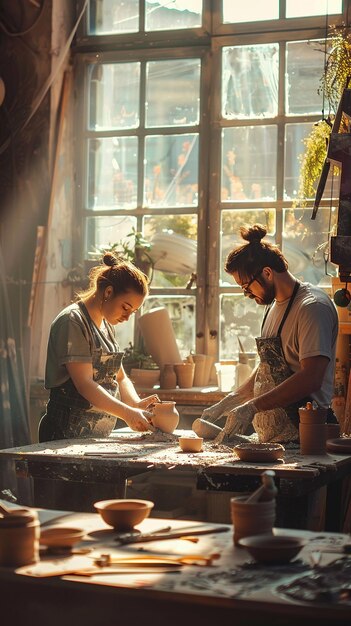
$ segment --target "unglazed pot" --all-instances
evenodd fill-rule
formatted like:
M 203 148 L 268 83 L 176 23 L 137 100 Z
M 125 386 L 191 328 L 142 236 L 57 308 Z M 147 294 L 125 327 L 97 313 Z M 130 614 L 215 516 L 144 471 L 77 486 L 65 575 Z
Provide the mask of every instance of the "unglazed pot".
M 197 437 L 179 437 L 179 445 L 183 452 L 202 452 L 203 438 Z
M 275 498 L 271 500 L 254 502 L 246 502 L 249 496 L 239 496 L 231 498 L 231 517 L 234 529 L 234 533 L 233 537 L 235 545 L 240 545 L 238 541 L 242 538 L 265 533 L 271 533 L 274 526 L 276 515 L 276 503 Z
M 326 454 L 326 424 L 310 423 L 300 423 L 299 426 L 300 448 L 300 453 L 303 455 L 322 455 Z
M 11 513 L 0 518 L 0 566 L 18 567 L 34 563 L 39 560 L 39 545 L 40 527 L 37 512 L 27 509 L 14 509 Z
M 152 411 L 153 415 L 151 419 L 153 425 L 157 428 L 166 433 L 173 433 L 177 426 L 179 422 L 179 414 L 175 406 L 176 402 L 166 401 L 164 402 L 156 403 L 153 407 Z

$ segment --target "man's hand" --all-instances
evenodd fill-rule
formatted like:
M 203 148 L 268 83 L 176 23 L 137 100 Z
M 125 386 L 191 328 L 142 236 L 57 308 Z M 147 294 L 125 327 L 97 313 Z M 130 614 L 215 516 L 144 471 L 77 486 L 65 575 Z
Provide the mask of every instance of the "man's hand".
M 153 414 L 145 410 L 130 408 L 127 416 L 123 418 L 129 427 L 134 431 L 144 432 L 149 431 L 156 431 L 151 422 L 152 415 Z
M 251 423 L 257 411 L 257 409 L 253 401 L 250 401 L 235 408 L 229 413 L 224 427 L 221 432 L 214 441 L 214 443 L 221 443 L 227 437 L 229 438 L 234 435 L 239 434 L 244 434 Z
M 236 393 L 232 393 L 227 396 L 217 403 L 205 409 L 204 410 L 200 418 L 207 421 L 207 422 L 214 423 L 219 420 L 221 416 L 227 414 L 235 408 L 240 402 L 238 395 Z

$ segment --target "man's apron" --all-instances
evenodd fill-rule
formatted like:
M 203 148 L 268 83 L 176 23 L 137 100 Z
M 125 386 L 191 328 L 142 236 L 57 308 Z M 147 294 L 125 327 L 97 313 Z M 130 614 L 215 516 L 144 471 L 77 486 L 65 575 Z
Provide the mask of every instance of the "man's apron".
M 68 379 L 65 383 L 58 387 L 51 389 L 47 410 L 40 423 L 39 430 L 39 441 L 50 441 L 60 439 L 75 438 L 108 437 L 115 426 L 117 418 L 107 413 L 98 410 L 79 394 L 72 380 Z M 92 321 L 84 304 L 79 302 L 84 321 L 91 337 L 93 374 L 93 379 L 114 397 L 119 397 L 118 385 L 116 377 L 121 365 L 124 353 L 119 351 L 119 347 L 113 335 L 108 326 L 108 338 L 98 329 Z
M 260 361 L 256 375 L 254 386 L 254 397 L 259 396 L 273 389 L 293 374 L 285 359 L 281 338 L 281 333 L 301 283 L 296 282 L 294 289 L 275 337 L 267 338 L 260 337 L 255 340 Z M 302 399 L 295 404 L 282 408 L 277 408 L 256 413 L 253 421 L 253 425 L 260 442 L 287 442 L 298 441 L 299 437 L 298 425 L 299 421 L 298 410 L 309 399 Z M 263 320 L 262 330 L 269 311 L 268 308 Z

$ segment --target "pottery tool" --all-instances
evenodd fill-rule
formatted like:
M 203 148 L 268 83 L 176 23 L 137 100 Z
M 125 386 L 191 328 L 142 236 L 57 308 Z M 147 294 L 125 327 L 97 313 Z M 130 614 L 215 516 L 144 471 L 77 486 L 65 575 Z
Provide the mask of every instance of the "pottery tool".
M 262 484 L 246 501 L 246 503 L 252 503 L 260 501 L 267 501 L 271 500 L 275 498 L 278 492 L 274 482 L 275 472 L 272 470 L 267 470 L 261 474 Z
M 136 556 L 120 557 L 114 557 L 109 554 L 102 555 L 94 560 L 95 565 L 102 567 L 107 567 L 111 565 L 115 565 L 128 567 L 132 566 L 163 567 L 185 565 L 212 566 L 214 560 L 220 559 L 220 553 L 214 553 L 206 556 L 198 554 L 183 555 L 179 557 L 175 556 L 144 554 Z
M 122 545 L 126 545 L 132 543 L 138 543 L 171 539 L 180 538 L 184 538 L 190 536 L 202 535 L 207 534 L 226 532 L 230 530 L 230 526 L 207 527 L 201 526 L 193 526 L 171 531 L 167 533 L 153 534 L 147 533 L 143 533 L 124 539 L 117 538 L 114 540 L 118 542 Z

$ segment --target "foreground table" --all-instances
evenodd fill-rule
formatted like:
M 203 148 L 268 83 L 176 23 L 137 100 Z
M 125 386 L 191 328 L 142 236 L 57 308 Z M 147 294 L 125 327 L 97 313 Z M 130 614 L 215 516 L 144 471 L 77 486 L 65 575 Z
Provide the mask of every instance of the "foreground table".
M 93 500 L 109 497 L 124 497 L 126 480 L 134 475 L 155 470 L 167 472 L 171 469 L 178 472 L 192 472 L 196 478 L 198 489 L 219 492 L 252 492 L 260 483 L 260 476 L 266 468 L 274 469 L 279 492 L 278 501 L 278 526 L 314 529 L 311 518 L 322 487 L 328 490 L 325 530 L 338 531 L 342 529 L 343 510 L 346 506 L 343 496 L 344 483 L 350 475 L 351 455 L 328 454 L 314 457 L 301 456 L 297 450 L 286 450 L 285 460 L 269 464 L 240 462 L 229 446 L 217 446 L 211 442 L 205 442 L 203 453 L 183 453 L 178 446 L 176 436 L 153 433 L 138 434 L 124 429 L 115 432 L 107 439 L 66 440 L 9 449 L 0 451 L 0 463 L 13 463 L 17 476 L 34 479 L 35 498 L 31 505 L 78 510 L 92 510 Z M 64 485 L 67 499 L 70 485 L 75 488 L 71 499 L 59 501 L 58 494 Z M 98 486 L 100 496 L 93 495 L 93 485 Z M 189 431 L 176 431 L 180 434 L 189 434 Z M 83 494 L 84 484 L 88 487 Z
M 156 624 L 166 622 L 168 626 L 212 626 L 216 623 L 234 623 L 243 626 L 295 626 L 297 620 L 310 626 L 350 625 L 351 605 L 350 598 L 339 593 L 339 587 L 333 589 L 333 594 L 329 599 L 318 592 L 321 582 L 316 583 L 316 577 L 331 580 L 332 562 L 340 558 L 340 552 L 349 539 L 347 535 L 275 529 L 275 533 L 303 536 L 307 543 L 294 563 L 278 566 L 266 566 L 255 564 L 244 549 L 233 546 L 231 526 L 227 525 L 227 532 L 215 532 L 198 537 L 197 544 L 185 539 L 157 541 L 120 547 L 116 542 L 116 534 L 104 524 L 98 515 L 86 513 L 67 513 L 41 510 L 38 516 L 44 524 L 83 528 L 86 533 L 84 541 L 76 546 L 75 551 L 90 550 L 87 554 L 59 555 L 41 554 L 40 564 L 17 569 L 0 568 L 1 600 L 2 615 L 10 617 L 13 624 L 25 623 L 40 626 L 66 626 L 106 624 L 128 626 Z M 176 572 L 147 572 L 111 574 L 97 574 L 90 577 L 79 575 L 79 569 L 93 566 L 93 557 L 106 552 L 114 557 L 148 554 L 176 557 L 192 554 L 206 556 L 215 553 L 221 556 L 209 566 L 184 565 Z M 309 601 L 302 600 L 303 588 L 291 595 L 293 584 L 302 578 L 310 582 L 317 591 L 312 592 Z M 169 524 L 169 520 L 157 520 L 147 519 L 138 528 L 144 532 Z M 186 537 L 191 533 L 191 526 L 199 523 L 172 520 L 172 528 L 186 528 Z M 311 567 L 311 552 L 321 554 L 320 567 Z M 343 568 L 351 566 L 351 557 L 345 557 Z M 216 531 L 218 525 L 212 524 L 212 530 Z M 77 573 L 66 573 L 73 570 Z

